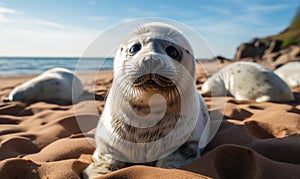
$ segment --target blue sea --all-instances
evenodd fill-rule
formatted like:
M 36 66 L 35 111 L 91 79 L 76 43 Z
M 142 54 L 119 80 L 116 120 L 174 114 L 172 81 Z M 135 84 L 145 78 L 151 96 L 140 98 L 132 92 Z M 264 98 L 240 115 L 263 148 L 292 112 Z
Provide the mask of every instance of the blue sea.
M 0 76 L 4 77 L 11 76 L 29 75 L 36 74 L 40 74 L 45 71 L 52 68 L 57 67 L 61 67 L 69 69 L 72 71 L 81 72 L 87 72 L 103 70 L 109 70 L 113 69 L 113 58 L 64 58 L 54 57 L 56 58 L 48 57 L 0 57 Z

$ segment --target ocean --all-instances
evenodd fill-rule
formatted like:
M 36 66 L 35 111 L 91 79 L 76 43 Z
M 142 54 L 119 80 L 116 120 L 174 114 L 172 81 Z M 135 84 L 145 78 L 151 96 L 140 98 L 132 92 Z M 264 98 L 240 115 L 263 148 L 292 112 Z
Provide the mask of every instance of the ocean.
M 86 72 L 104 70 L 109 70 L 113 69 L 113 58 L 82 58 L 84 59 L 76 58 L 64 58 L 54 57 L 56 58 L 50 57 L 0 57 L 0 77 L 16 76 L 27 75 L 40 74 L 45 71 L 52 68 L 56 67 L 60 67 L 69 69 L 75 72 Z

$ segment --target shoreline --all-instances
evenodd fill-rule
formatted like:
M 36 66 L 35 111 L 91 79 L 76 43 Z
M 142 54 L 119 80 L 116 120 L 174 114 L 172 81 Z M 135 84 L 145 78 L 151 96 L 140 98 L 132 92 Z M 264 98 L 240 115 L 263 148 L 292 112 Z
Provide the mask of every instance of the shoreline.
M 24 78 L 28 79 L 26 78 L 33 78 L 40 75 L 41 73 L 39 74 L 27 74 L 21 75 L 23 74 L 16 75 L 18 74 L 14 75 L 2 76 L 0 74 L 0 80 L 11 79 Z M 99 73 L 110 73 L 114 71 L 111 69 L 104 69 L 106 70 L 102 70 L 98 72 L 96 71 L 83 71 L 75 73 L 75 74 L 79 76 L 84 75 L 95 74 L 96 72 Z

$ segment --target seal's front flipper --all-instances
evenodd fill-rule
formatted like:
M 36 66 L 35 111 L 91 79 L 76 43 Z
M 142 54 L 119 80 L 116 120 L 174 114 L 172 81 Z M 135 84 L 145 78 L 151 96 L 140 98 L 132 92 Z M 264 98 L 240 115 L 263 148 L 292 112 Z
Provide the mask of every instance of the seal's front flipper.
M 194 161 L 200 157 L 200 150 L 198 147 L 198 143 L 196 142 L 189 142 L 182 145 L 182 146 L 173 153 L 164 158 L 161 159 L 157 161 L 156 166 L 156 167 L 167 168 L 178 168 L 182 166 L 190 163 Z

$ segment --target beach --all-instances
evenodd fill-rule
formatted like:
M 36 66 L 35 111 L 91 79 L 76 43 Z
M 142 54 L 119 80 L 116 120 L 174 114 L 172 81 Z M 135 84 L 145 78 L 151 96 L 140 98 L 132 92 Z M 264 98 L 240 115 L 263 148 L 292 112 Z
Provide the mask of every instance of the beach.
M 108 91 L 113 80 L 112 71 L 103 71 L 97 74 L 93 73 L 84 73 L 78 74 L 83 83 L 85 92 L 79 102 L 73 105 L 62 105 L 40 102 L 28 104 L 20 102 L 3 102 L 3 100 L 15 86 L 34 77 L 36 75 L 0 78 L 0 142 L 0 178 L 80 178 L 82 170 L 86 168 L 92 161 L 92 154 L 95 149 L 93 135 L 100 115 L 103 109 Z M 300 88 L 291 89 L 296 99 L 294 102 L 282 103 L 246 101 L 238 101 L 232 97 L 225 97 L 225 108 L 220 128 L 203 153 L 204 155 L 194 162 L 179 169 L 163 169 L 139 165 L 126 168 L 116 171 L 103 177 L 104 178 L 223 178 L 299 178 L 300 172 Z M 205 71 L 201 64 L 197 62 L 197 80 L 196 84 L 199 91 L 208 74 L 215 74 L 213 63 L 217 63 L 215 62 L 205 62 Z M 203 97 L 210 112 L 214 110 L 211 97 Z M 232 62 L 224 61 L 219 65 L 224 66 Z

